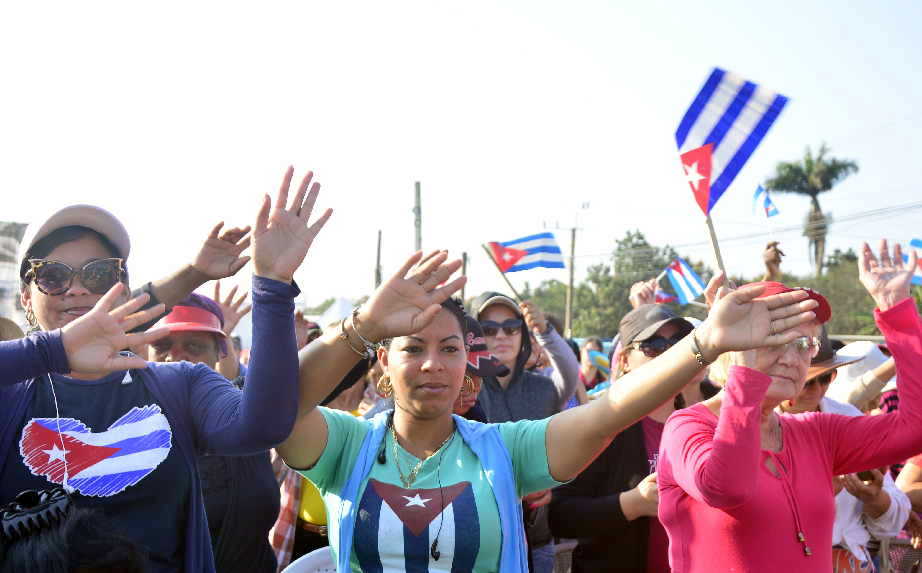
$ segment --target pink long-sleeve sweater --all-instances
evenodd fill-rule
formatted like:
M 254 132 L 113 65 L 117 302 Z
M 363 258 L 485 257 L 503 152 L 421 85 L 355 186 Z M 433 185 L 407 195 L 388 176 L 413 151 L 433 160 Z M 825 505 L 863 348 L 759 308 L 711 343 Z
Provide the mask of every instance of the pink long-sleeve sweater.
M 827 573 L 832 570 L 831 541 L 834 518 L 833 476 L 883 466 L 907 459 L 922 451 L 922 326 L 914 302 L 908 298 L 885 312 L 875 312 L 875 318 L 897 363 L 900 399 L 900 411 L 890 414 L 858 418 L 824 413 L 781 415 L 783 446 L 779 453 L 760 449 L 760 407 L 771 377 L 748 368 L 732 367 L 718 419 L 703 403 L 674 413 L 665 425 L 658 468 L 659 518 L 670 535 L 670 564 L 674 573 L 720 572 Z M 780 470 L 778 478 L 764 465 L 769 457 Z

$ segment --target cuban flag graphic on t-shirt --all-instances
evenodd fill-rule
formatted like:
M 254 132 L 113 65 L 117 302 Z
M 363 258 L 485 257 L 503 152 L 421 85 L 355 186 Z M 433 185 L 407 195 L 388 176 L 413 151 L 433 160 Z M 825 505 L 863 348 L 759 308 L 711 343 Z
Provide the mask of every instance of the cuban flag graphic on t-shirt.
M 134 407 L 103 431 L 95 433 L 81 421 L 71 418 L 34 418 L 25 425 L 19 445 L 23 461 L 34 475 L 44 477 L 54 483 L 63 484 L 66 470 L 68 485 L 86 496 L 108 497 L 119 493 L 136 484 L 158 467 L 169 454 L 172 436 L 170 425 L 157 404 L 141 407 Z
M 473 570 L 480 547 L 480 527 L 473 489 L 470 482 L 463 482 L 441 488 L 425 489 L 406 489 L 371 479 L 360 502 L 354 537 L 354 545 L 356 556 L 364 573 L 380 573 L 401 571 L 414 572 L 456 572 Z M 432 543 L 438 538 L 439 560 L 434 559 L 431 554 Z

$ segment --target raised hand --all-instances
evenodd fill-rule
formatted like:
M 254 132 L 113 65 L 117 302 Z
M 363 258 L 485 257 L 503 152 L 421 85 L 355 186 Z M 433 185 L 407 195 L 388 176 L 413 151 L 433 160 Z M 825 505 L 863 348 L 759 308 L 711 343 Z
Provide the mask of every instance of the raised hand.
M 251 305 L 242 306 L 248 295 L 246 291 L 235 299 L 238 288 L 239 287 L 235 285 L 223 300 L 221 297 L 221 286 L 219 281 L 215 281 L 213 299 L 220 308 L 222 312 L 224 319 L 223 331 L 227 336 L 231 335 L 239 322 L 251 309 Z
M 636 282 L 631 286 L 628 299 L 633 309 L 646 304 L 651 304 L 655 303 L 655 295 L 659 281 L 655 278 L 649 280 Z
M 543 312 L 536 304 L 530 301 L 523 301 L 518 305 L 522 311 L 525 322 L 528 328 L 536 334 L 543 334 L 548 331 L 548 326 L 546 318 Z
M 904 263 L 901 245 L 895 244 L 891 258 L 886 238 L 880 241 L 879 256 L 875 256 L 868 244 L 864 243 L 859 260 L 859 279 L 868 292 L 874 299 L 879 310 L 883 311 L 888 309 L 910 296 L 910 287 L 914 270 L 919 265 L 915 250 L 911 250 L 908 263 Z
M 397 273 L 379 286 L 360 310 L 357 328 L 365 338 L 376 342 L 383 339 L 415 333 L 429 324 L 440 310 L 440 304 L 463 286 L 467 278 L 461 276 L 441 287 L 437 287 L 461 267 L 462 262 L 458 260 L 447 262 L 447 251 L 431 252 L 422 263 L 422 252 L 417 252 L 408 259 Z
M 62 328 L 62 341 L 72 372 L 106 374 L 115 371 L 147 367 L 147 362 L 139 356 L 123 356 L 118 353 L 129 346 L 149 344 L 169 334 L 169 330 L 165 327 L 150 330 L 144 333 L 126 334 L 130 330 L 164 313 L 164 305 L 160 304 L 140 312 L 135 312 L 147 302 L 149 295 L 143 294 L 113 309 L 126 287 L 121 283 L 117 283 L 98 301 L 91 311 Z
M 715 302 L 722 298 L 730 290 L 724 285 L 726 281 L 726 276 L 721 270 L 709 280 L 704 293 L 705 299 L 708 309 L 712 308 Z
M 313 173 L 309 171 L 304 177 L 290 206 L 288 204 L 289 189 L 293 175 L 293 167 L 289 167 L 284 176 L 276 201 L 273 205 L 269 195 L 265 195 L 254 226 L 253 241 L 253 251 L 254 273 L 259 276 L 290 283 L 293 279 L 294 273 L 303 261 L 314 239 L 332 214 L 332 210 L 328 209 L 312 224 L 308 223 L 319 192 L 320 183 L 312 183 Z
M 242 228 L 236 227 L 220 232 L 225 222 L 221 221 L 213 228 L 200 249 L 193 263 L 193 267 L 209 279 L 214 280 L 233 276 L 250 260 L 250 256 L 239 256 L 250 244 L 250 239 L 248 235 L 250 231 L 250 226 Z
M 798 290 L 777 294 L 755 300 L 765 288 L 760 286 L 750 286 L 728 292 L 714 304 L 706 320 L 698 329 L 698 337 L 706 360 L 711 361 L 724 352 L 756 349 L 760 347 L 785 344 L 800 336 L 793 328 L 814 319 L 816 314 L 811 310 L 819 303 L 809 298 L 806 291 Z

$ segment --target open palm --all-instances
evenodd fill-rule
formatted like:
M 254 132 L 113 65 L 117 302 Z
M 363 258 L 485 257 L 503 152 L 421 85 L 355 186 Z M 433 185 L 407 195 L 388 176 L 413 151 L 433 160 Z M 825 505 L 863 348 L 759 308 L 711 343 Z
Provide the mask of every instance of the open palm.
M 868 244 L 864 244 L 861 252 L 859 264 L 859 279 L 868 292 L 874 299 L 879 310 L 885 310 L 910 296 L 910 287 L 914 270 L 918 265 L 917 255 L 913 249 L 910 254 L 908 263 L 904 263 L 901 245 L 895 244 L 891 258 L 886 238 L 880 242 L 879 256 L 875 256 Z
M 378 340 L 415 333 L 429 324 L 440 310 L 440 304 L 462 287 L 466 277 L 460 277 L 441 287 L 437 287 L 461 267 L 461 260 L 446 263 L 447 251 L 432 253 L 421 263 L 422 253 L 418 252 L 409 258 L 398 272 L 380 285 L 363 306 L 359 315 L 360 329 L 363 335 L 372 340 Z
M 250 256 L 241 256 L 242 252 L 250 246 L 249 226 L 242 228 L 237 227 L 225 230 L 221 232 L 224 222 L 222 221 L 213 228 L 197 253 L 193 266 L 207 277 L 211 279 L 219 279 L 233 276 L 250 260 Z
M 168 328 L 159 328 L 142 333 L 128 334 L 130 330 L 153 319 L 163 313 L 164 305 L 160 304 L 140 312 L 135 312 L 147 302 L 149 295 L 143 294 L 113 309 L 126 286 L 118 282 L 96 304 L 91 311 L 62 328 L 62 341 L 72 372 L 104 374 L 115 371 L 136 368 L 145 368 L 147 364 L 143 358 L 136 356 L 122 356 L 120 351 L 131 346 L 149 344 L 169 334 Z
M 256 275 L 290 283 L 297 269 L 303 261 L 314 239 L 332 214 L 332 210 L 328 209 L 311 225 L 309 221 L 320 187 L 319 183 L 310 184 L 314 173 L 308 172 L 304 177 L 290 206 L 288 204 L 289 189 L 293 174 L 293 167 L 288 167 L 274 205 L 266 193 L 254 226 L 253 239 L 253 262 Z

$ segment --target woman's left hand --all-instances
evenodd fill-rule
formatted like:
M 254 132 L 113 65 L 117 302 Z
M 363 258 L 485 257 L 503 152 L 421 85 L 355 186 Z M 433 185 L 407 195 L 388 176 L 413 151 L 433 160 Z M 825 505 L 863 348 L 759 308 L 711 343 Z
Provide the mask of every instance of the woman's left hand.
M 865 243 L 861 251 L 859 263 L 859 279 L 869 293 L 874 299 L 879 310 L 885 311 L 910 296 L 910 287 L 914 271 L 918 263 L 915 250 L 911 250 L 908 263 L 904 263 L 901 245 L 895 244 L 891 258 L 886 238 L 880 241 L 879 256 L 875 256 L 869 245 Z
M 289 167 L 285 174 L 273 207 L 269 194 L 266 194 L 256 220 L 252 239 L 253 249 L 254 274 L 287 283 L 291 283 L 295 272 L 303 261 L 314 239 L 332 214 L 332 210 L 328 209 L 312 224 L 308 224 L 320 187 L 319 183 L 312 183 L 313 173 L 309 171 L 304 177 L 290 206 L 287 204 L 290 185 L 293 175 L 293 167 Z

